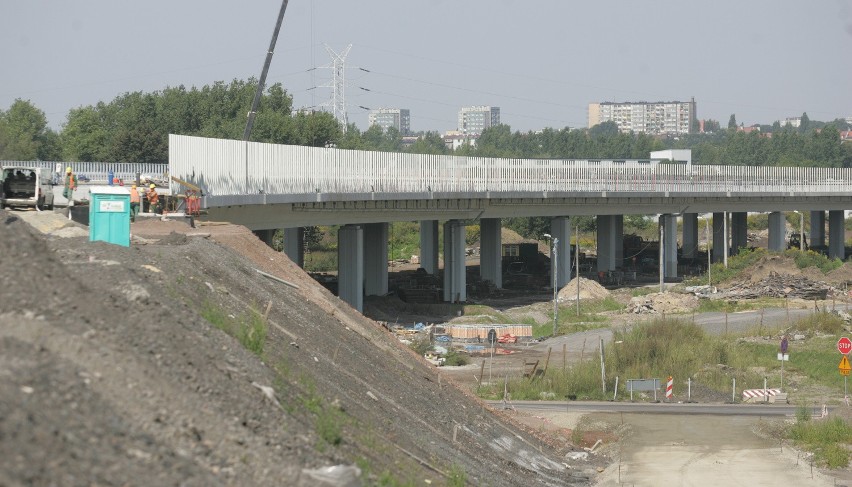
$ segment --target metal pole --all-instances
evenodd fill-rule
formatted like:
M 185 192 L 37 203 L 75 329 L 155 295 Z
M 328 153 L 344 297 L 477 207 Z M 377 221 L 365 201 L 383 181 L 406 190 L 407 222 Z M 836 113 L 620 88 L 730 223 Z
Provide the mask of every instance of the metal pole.
M 601 366 L 602 386 L 602 390 L 604 394 L 606 394 L 605 373 L 604 350 L 604 345 L 603 340 L 604 339 L 600 338 L 600 356 Z
M 691 401 L 691 378 L 692 377 L 688 378 L 688 401 L 686 402 L 690 403 Z
M 580 238 L 579 229 L 579 221 L 576 225 L 576 229 L 575 236 L 576 234 L 575 257 L 576 274 L 577 284 L 577 298 L 576 302 L 577 314 L 578 318 L 580 315 L 580 282 L 579 259 L 579 242 Z
M 783 391 L 783 383 L 784 363 L 784 354 L 782 351 L 781 356 L 781 374 L 780 389 L 782 393 Z
M 558 323 L 558 303 L 557 299 L 558 295 L 558 255 L 557 246 L 559 239 L 557 238 L 553 238 L 552 246 L 553 264 L 553 336 L 556 336 Z
M 615 386 L 613 396 L 613 401 L 617 400 L 616 399 L 618 386 L 619 381 L 619 377 L 617 375 L 616 377 Z
M 728 232 L 728 211 L 722 212 L 723 216 L 723 264 L 726 269 L 728 266 L 728 255 L 729 251 Z
M 664 255 L 663 251 L 664 243 L 663 215 L 659 215 L 658 223 L 659 233 L 659 280 L 660 292 L 662 293 L 664 289 Z
M 735 401 L 736 393 L 736 379 L 735 376 L 732 380 L 732 403 L 736 402 Z

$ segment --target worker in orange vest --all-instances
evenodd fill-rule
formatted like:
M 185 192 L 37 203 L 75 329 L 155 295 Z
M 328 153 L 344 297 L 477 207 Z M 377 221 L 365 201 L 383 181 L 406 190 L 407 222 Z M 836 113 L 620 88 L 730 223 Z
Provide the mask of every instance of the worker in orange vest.
M 161 212 L 159 200 L 159 196 L 156 190 L 156 184 L 150 184 L 147 196 L 149 203 L 150 212 L 157 214 L 161 214 Z
M 138 215 L 141 198 L 137 188 L 137 184 L 132 184 L 130 191 L 130 216 L 131 222 L 135 222 L 136 215 Z
M 65 182 L 64 185 L 63 195 L 68 201 L 68 206 L 73 206 L 73 192 L 77 186 L 77 177 L 72 173 L 72 169 L 70 166 L 66 168 Z

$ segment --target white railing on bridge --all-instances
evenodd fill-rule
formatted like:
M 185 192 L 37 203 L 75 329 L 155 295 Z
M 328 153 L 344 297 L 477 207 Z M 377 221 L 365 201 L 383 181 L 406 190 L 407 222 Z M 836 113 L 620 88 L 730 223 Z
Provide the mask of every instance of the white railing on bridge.
M 0 161 L 0 166 L 12 166 L 39 167 L 59 176 L 61 178 L 67 167 L 71 167 L 73 171 L 83 182 L 88 181 L 99 183 L 107 182 L 109 172 L 112 171 L 114 176 L 125 181 L 135 180 L 137 173 L 148 179 L 168 181 L 168 164 L 140 163 L 87 162 L 47 161 Z
M 852 169 L 745 166 L 710 166 L 660 163 L 656 161 L 506 159 L 360 151 L 282 145 L 170 135 L 169 154 L 171 174 L 200 186 L 210 198 L 207 202 L 216 205 L 216 199 L 244 195 L 280 195 L 385 193 L 400 195 L 430 193 L 473 194 L 489 192 L 491 197 L 516 193 L 606 193 L 615 196 L 619 193 L 739 193 L 743 194 L 838 193 L 847 192 L 852 180 Z

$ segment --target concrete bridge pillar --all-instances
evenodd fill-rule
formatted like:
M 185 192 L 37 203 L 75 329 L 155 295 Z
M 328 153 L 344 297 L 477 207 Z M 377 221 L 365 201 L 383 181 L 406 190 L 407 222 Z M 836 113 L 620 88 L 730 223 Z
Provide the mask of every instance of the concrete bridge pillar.
M 273 244 L 273 239 L 275 231 L 274 228 L 270 230 L 253 230 L 253 233 L 262 241 L 266 244 L 271 247 Z
M 747 212 L 731 212 L 731 229 L 732 251 L 734 255 L 738 254 L 740 248 L 748 248 L 748 235 Z
M 452 303 L 466 301 L 465 228 L 464 223 L 458 220 L 451 220 L 444 223 L 444 301 Z
M 624 216 L 622 215 L 615 215 L 611 216 L 614 220 L 612 224 L 614 236 L 613 241 L 614 248 L 613 257 L 613 270 L 615 269 L 624 267 L 624 251 L 623 232 L 624 224 L 623 226 Z
M 616 240 L 617 234 L 616 228 L 617 219 L 612 215 L 598 215 L 597 220 L 597 272 L 614 270 L 616 266 L 616 244 L 624 245 L 621 242 Z
M 497 218 L 480 219 L 480 239 L 481 243 L 480 252 L 480 274 L 482 279 L 490 281 L 498 288 L 502 288 L 502 251 L 501 228 L 501 219 Z
M 768 220 L 768 231 L 769 235 L 768 246 L 768 250 L 773 251 L 782 251 L 786 249 L 785 241 L 786 231 L 786 221 L 782 212 L 776 212 L 770 212 Z
M 293 228 L 287 228 L 283 229 L 284 237 L 284 246 L 283 251 L 290 259 L 300 267 L 304 268 L 304 227 L 295 227 Z
M 338 231 L 338 296 L 358 311 L 363 311 L 364 279 L 364 231 L 362 226 L 356 225 L 346 225 L 340 227 Z
M 726 227 L 725 223 L 726 213 L 722 212 L 714 212 L 712 220 L 712 240 L 713 244 L 712 253 L 712 262 L 716 263 L 723 262 L 727 251 L 727 242 Z
M 840 210 L 832 210 L 828 212 L 829 226 L 829 253 L 828 257 L 832 259 L 837 258 L 845 261 L 845 224 L 844 211 Z
M 825 247 L 825 217 L 826 219 L 825 211 L 810 211 L 810 231 L 809 246 Z
M 364 269 L 365 279 L 364 290 L 366 296 L 381 296 L 388 293 L 388 222 L 367 224 L 363 225 L 364 231 Z
M 574 257 L 571 253 L 570 238 L 571 240 L 571 229 L 569 217 L 554 217 L 551 221 L 551 234 L 553 238 L 558 239 L 556 246 L 556 266 L 553 265 L 553 257 L 551 254 L 551 270 L 550 283 L 553 283 L 553 273 L 556 272 L 557 289 L 562 289 L 571 279 L 572 260 Z M 552 242 L 551 244 L 551 253 L 552 251 Z
M 437 220 L 424 220 L 420 222 L 420 266 L 428 273 L 433 275 L 436 274 L 439 268 L 439 229 Z
M 698 245 L 698 214 L 694 213 L 684 213 L 682 216 L 683 225 L 682 232 L 682 256 L 686 259 L 694 259 L 697 257 Z
M 677 217 L 671 214 L 665 214 L 661 216 L 661 221 L 663 228 L 663 260 L 663 270 L 665 278 L 677 278 Z

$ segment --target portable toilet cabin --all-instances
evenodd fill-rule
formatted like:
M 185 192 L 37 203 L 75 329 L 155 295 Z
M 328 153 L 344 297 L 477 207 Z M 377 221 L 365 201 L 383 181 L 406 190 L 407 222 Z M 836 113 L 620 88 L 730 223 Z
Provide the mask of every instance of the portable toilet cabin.
M 89 211 L 90 241 L 103 241 L 117 245 L 130 246 L 130 193 L 128 189 L 118 186 L 96 186 L 90 188 L 90 206 Z

